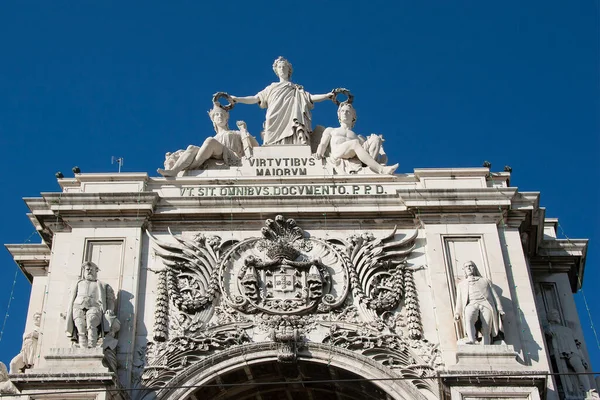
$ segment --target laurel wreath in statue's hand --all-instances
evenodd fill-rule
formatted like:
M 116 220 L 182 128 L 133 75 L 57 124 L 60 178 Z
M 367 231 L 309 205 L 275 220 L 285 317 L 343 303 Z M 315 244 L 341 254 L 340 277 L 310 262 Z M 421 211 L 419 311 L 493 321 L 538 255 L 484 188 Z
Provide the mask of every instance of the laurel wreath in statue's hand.
M 354 97 L 348 89 L 342 88 L 337 88 L 332 91 L 334 95 L 332 99 L 333 102 L 338 106 L 343 102 L 345 103 L 352 104 Z M 341 94 L 347 96 L 347 99 L 343 101 L 338 100 L 338 95 L 340 95 Z
M 213 99 L 212 100 L 214 105 L 219 107 L 227 111 L 229 111 L 234 108 L 235 102 L 232 97 L 228 93 L 224 92 L 218 92 L 213 95 Z M 222 98 L 223 98 L 229 103 L 225 105 L 223 105 L 218 101 Z

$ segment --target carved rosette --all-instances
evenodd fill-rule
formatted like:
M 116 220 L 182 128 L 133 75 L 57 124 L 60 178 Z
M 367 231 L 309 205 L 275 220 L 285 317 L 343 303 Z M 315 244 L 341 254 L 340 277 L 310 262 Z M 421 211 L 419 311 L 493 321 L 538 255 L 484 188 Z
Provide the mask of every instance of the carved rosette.
M 304 237 L 304 233 L 292 219 L 284 220 L 283 216 L 278 216 L 273 220 L 269 219 L 261 232 L 263 237 L 247 239 L 235 245 L 225 254 L 220 268 L 219 283 L 226 302 L 232 307 L 244 313 L 262 312 L 271 315 L 296 315 L 306 313 L 313 310 L 326 311 L 340 306 L 347 296 L 349 289 L 348 267 L 345 260 L 332 245 L 322 240 Z

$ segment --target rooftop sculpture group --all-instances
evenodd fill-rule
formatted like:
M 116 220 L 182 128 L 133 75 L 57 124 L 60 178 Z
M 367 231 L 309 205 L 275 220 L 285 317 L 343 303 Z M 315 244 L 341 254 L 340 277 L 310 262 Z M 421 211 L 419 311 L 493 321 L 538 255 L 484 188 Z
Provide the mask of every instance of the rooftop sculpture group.
M 291 145 L 313 145 L 318 147 L 315 157 L 345 172 L 353 172 L 365 165 L 374 172 L 380 174 L 393 174 L 398 165 L 384 166 L 387 159 L 382 148 L 383 136 L 371 134 L 368 139 L 356 134 L 352 129 L 356 120 L 356 112 L 352 106 L 353 96 L 348 90 L 339 88 L 324 94 L 312 94 L 304 90 L 302 86 L 291 82 L 292 64 L 282 56 L 273 63 L 273 70 L 280 80 L 271 84 L 254 96 L 237 97 L 221 91 L 213 96 L 213 108 L 209 113 L 216 132 L 216 136 L 206 139 L 201 147 L 191 145 L 186 149 L 166 154 L 165 168 L 157 171 L 165 177 L 175 176 L 181 171 L 200 169 L 207 169 L 206 161 L 210 159 L 218 160 L 229 166 L 239 165 L 241 158 L 252 158 L 252 148 L 258 146 L 257 141 L 249 134 L 244 121 L 237 121 L 238 131 L 230 131 L 228 125 L 229 113 L 237 103 L 248 104 L 257 104 L 266 110 L 266 118 L 261 135 L 264 146 Z M 331 99 L 338 107 L 338 118 L 341 127 L 324 129 L 320 127 L 313 132 L 311 111 L 316 103 Z M 346 95 L 347 99 L 341 102 L 336 99 L 340 93 Z M 224 106 L 219 102 L 223 98 L 230 102 Z M 348 166 L 353 164 L 354 168 Z

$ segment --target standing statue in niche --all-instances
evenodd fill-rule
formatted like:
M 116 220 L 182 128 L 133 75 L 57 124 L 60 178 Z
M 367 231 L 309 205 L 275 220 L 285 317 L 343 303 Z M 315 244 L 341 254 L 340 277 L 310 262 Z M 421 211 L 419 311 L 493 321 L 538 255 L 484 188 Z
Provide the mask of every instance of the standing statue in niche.
M 23 336 L 23 341 L 21 351 L 10 361 L 10 373 L 12 374 L 25 372 L 24 370 L 32 367 L 35 360 L 35 353 L 37 349 L 41 316 L 41 312 L 35 312 L 33 316 L 34 329 Z
M 66 333 L 74 341 L 78 342 L 79 347 L 84 348 L 93 348 L 97 346 L 99 335 L 103 335 L 111 330 L 111 320 L 113 320 L 115 304 L 115 294 L 113 290 L 109 285 L 98 280 L 97 275 L 99 269 L 95 263 L 88 261 L 83 263 L 82 268 L 82 278 L 77 281 L 71 289 L 68 310 L 66 315 L 67 323 Z
M 228 106 L 221 106 L 218 102 L 218 97 L 226 97 L 232 102 L 231 97 L 223 93 L 216 93 L 213 99 L 214 107 L 208 112 L 216 133 L 214 137 L 207 138 L 201 147 L 191 145 L 184 151 L 180 150 L 173 153 L 167 153 L 165 164 L 165 169 L 158 169 L 157 172 L 166 177 L 174 176 L 181 171 L 199 169 L 207 160 L 212 159 L 222 160 L 228 165 L 236 165 L 242 157 L 250 157 L 252 154 L 252 148 L 258 146 L 256 140 L 248 133 L 246 123 L 238 120 L 237 125 L 240 131 L 234 131 L 230 130 L 228 124 L 229 118 L 229 114 L 228 110 L 234 106 L 231 102 Z
M 279 78 L 279 82 L 274 82 L 254 96 L 241 97 L 231 96 L 234 102 L 249 104 L 257 104 L 262 108 L 267 108 L 266 118 L 262 135 L 263 145 L 310 144 L 311 124 L 311 112 L 315 103 L 334 98 L 334 92 L 317 95 L 313 95 L 305 91 L 302 86 L 292 83 L 290 79 L 293 71 L 292 64 L 283 57 L 278 57 L 273 64 L 273 70 Z
M 354 133 L 352 130 L 356 121 L 356 112 L 350 101 L 340 103 L 338 110 L 338 119 L 340 123 L 340 127 L 336 128 L 326 128 L 323 133 L 315 157 L 319 159 L 324 158 L 328 151 L 330 159 L 337 165 L 341 164 L 346 160 L 350 160 L 356 158 L 362 163 L 368 166 L 373 172 L 381 174 L 392 174 L 397 169 L 398 164 L 390 166 L 382 165 L 386 160 L 385 154 L 382 149 L 382 144 L 383 140 L 380 135 L 372 134 L 367 139 Z
M 591 395 L 597 396 L 596 392 L 592 388 L 588 376 L 584 374 L 588 368 L 588 364 L 584 359 L 580 351 L 580 343 L 575 337 L 572 330 L 561 323 L 560 313 L 555 309 L 550 309 L 547 315 L 548 325 L 545 330 L 545 334 L 551 345 L 557 364 L 563 363 L 559 368 L 558 372 L 565 373 L 573 371 L 579 375 L 575 376 L 561 376 L 561 380 L 567 391 L 573 392 L 573 385 L 577 386 L 589 396 L 585 398 L 598 398 Z M 570 384 L 565 385 L 565 380 L 571 380 Z
M 501 317 L 505 315 L 498 295 L 490 281 L 480 276 L 475 264 L 473 261 L 468 261 L 463 266 L 463 270 L 466 278 L 458 284 L 454 318 L 458 321 L 462 319 L 463 326 L 467 336 L 467 341 L 460 341 L 465 344 L 473 344 L 477 343 L 477 329 L 481 335 L 481 344 L 486 345 L 492 344 L 493 338 L 497 336 L 501 330 Z

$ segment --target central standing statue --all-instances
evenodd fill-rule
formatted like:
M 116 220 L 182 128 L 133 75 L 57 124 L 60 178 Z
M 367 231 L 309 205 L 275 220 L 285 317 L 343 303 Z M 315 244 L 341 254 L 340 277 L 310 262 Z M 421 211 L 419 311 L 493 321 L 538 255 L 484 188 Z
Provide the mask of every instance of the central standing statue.
M 279 78 L 279 82 L 274 82 L 254 96 L 241 97 L 231 96 L 234 101 L 245 104 L 257 104 L 262 108 L 267 108 L 266 118 L 262 135 L 263 145 L 310 144 L 311 124 L 311 112 L 315 103 L 334 98 L 334 93 L 330 92 L 326 94 L 312 95 L 304 90 L 302 86 L 292 83 L 290 79 L 293 71 L 292 64 L 281 56 L 273 64 L 273 70 Z

